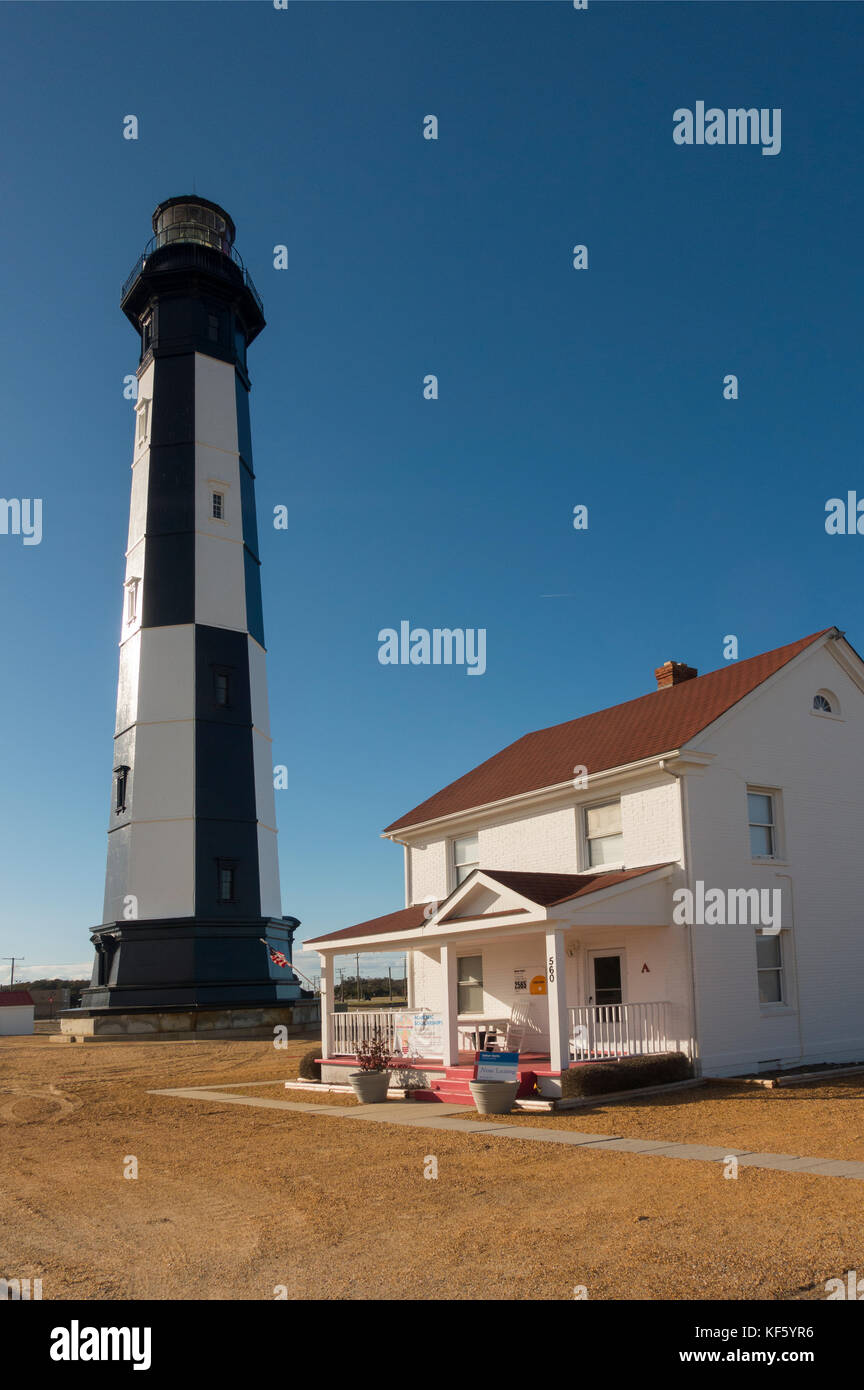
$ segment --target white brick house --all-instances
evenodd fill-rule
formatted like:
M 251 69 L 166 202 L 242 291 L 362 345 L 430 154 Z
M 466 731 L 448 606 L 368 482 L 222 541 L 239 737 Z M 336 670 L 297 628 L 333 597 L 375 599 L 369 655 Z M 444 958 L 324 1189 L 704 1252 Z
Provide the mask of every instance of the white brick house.
M 447 1075 L 490 1037 L 521 1050 L 543 1090 L 554 1095 L 562 1069 L 598 1057 L 683 1049 L 704 1074 L 733 1074 L 770 1065 L 864 1058 L 864 917 L 858 880 L 864 765 L 864 664 L 839 631 L 834 628 L 700 677 L 690 667 L 668 662 L 656 672 L 658 689 L 622 705 L 527 735 L 395 821 L 384 833 L 405 848 L 406 906 L 394 913 L 314 940 L 322 962 L 323 1059 L 332 1071 L 348 1063 L 362 1029 L 392 1022 L 384 1015 L 339 1015 L 333 1000 L 333 958 L 345 952 L 406 950 L 410 1009 L 435 1014 L 441 1054 L 413 1064 L 431 1079 Z M 707 904 L 703 921 L 691 921 L 681 889 Z M 718 904 L 738 921 L 723 924 Z

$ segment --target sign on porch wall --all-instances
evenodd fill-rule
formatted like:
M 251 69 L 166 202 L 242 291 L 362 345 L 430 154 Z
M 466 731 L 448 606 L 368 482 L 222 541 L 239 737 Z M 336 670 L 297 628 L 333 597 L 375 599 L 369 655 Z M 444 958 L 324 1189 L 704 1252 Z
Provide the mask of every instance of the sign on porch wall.
M 514 1082 L 518 1080 L 518 1070 L 519 1052 L 513 1052 L 503 1053 L 480 1052 L 475 1054 L 475 1080 L 480 1081 L 491 1081 Z
M 514 970 L 514 988 L 516 992 L 527 991 L 528 987 L 527 970 L 518 968 Z
M 394 1033 L 396 1050 L 404 1057 L 412 1056 L 440 1058 L 443 1054 L 443 1016 L 439 1013 L 419 1011 L 397 1012 L 394 1016 Z

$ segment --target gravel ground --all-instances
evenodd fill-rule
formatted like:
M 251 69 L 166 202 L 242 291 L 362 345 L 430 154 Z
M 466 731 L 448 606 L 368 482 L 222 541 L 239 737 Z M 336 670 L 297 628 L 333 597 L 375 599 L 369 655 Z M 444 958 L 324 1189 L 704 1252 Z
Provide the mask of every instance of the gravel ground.
M 270 1299 L 281 1285 L 296 1299 L 572 1299 L 574 1286 L 585 1285 L 592 1299 L 775 1299 L 824 1297 L 824 1281 L 864 1267 L 861 1185 L 847 1180 L 741 1169 L 738 1180 L 725 1180 L 718 1165 L 591 1152 L 453 1133 L 347 1123 L 321 1116 L 148 1095 L 147 1089 L 273 1080 L 273 1094 L 306 1099 L 274 1084 L 292 1076 L 305 1042 L 280 1052 L 265 1042 L 64 1045 L 33 1039 L 0 1039 L 0 1275 L 42 1278 L 44 1298 Z M 860 1091 L 838 1081 L 815 1088 L 740 1096 L 723 1088 L 560 1116 L 525 1117 L 515 1121 L 714 1142 L 754 1141 L 740 1126 L 766 1123 L 758 1146 L 843 1156 L 843 1133 L 855 1158 L 862 1111 Z M 138 1179 L 123 1179 L 129 1156 L 138 1159 Z M 826 1141 L 815 1143 L 811 1109 Z M 426 1179 L 433 1157 L 438 1179 Z
M 635 1100 L 581 1108 L 558 1114 L 513 1114 L 502 1117 L 483 1117 L 511 1125 L 549 1127 L 619 1135 L 817 1157 L 864 1161 L 864 1082 L 861 1077 L 847 1077 L 774 1089 L 712 1085 Z M 468 1118 L 477 1118 L 475 1109 L 466 1109 Z

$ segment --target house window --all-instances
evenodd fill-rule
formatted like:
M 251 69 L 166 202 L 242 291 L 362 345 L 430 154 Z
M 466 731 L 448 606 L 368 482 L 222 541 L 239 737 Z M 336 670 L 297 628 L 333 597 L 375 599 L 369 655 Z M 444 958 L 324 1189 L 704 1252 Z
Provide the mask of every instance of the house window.
M 769 936 L 765 935 L 756 935 L 757 971 L 760 1004 L 775 1004 L 785 1002 L 781 938 L 778 934 Z
M 813 698 L 813 709 L 818 712 L 825 713 L 832 713 L 832 708 L 830 702 L 827 697 L 819 693 Z
M 224 671 L 216 671 L 214 674 L 214 696 L 216 705 L 222 707 L 228 707 L 230 703 L 230 676 L 228 672 Z
M 214 491 L 211 494 L 211 515 L 213 519 L 224 520 L 224 493 Z
M 623 858 L 623 836 L 621 828 L 621 802 L 617 800 L 600 805 L 586 808 L 584 813 L 585 835 L 589 867 L 601 866 L 612 863 L 621 863 Z
M 474 869 L 479 868 L 479 836 L 475 835 L 458 838 L 452 842 L 455 886 L 461 885 Z
M 129 767 L 127 766 L 121 766 L 115 769 L 115 812 L 118 814 L 126 811 Z
M 236 866 L 232 861 L 218 860 L 218 902 L 223 903 L 231 903 L 236 901 Z
M 482 956 L 457 958 L 457 1006 L 459 1014 L 482 1012 L 483 1007 L 483 987 Z
M 135 577 L 126 582 L 125 586 L 126 592 L 126 609 L 125 620 L 127 624 L 133 624 L 137 619 L 137 610 L 138 590 L 140 579 Z
M 772 794 L 749 792 L 748 799 L 749 831 L 752 858 L 771 858 L 775 856 L 776 834 L 775 809 L 775 799 Z

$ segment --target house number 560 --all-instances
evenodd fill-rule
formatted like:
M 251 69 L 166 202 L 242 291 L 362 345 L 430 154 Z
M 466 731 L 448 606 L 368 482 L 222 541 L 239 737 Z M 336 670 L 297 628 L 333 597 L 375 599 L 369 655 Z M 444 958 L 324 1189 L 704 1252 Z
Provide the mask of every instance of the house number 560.
M 554 961 L 554 957 L 550 956 L 548 963 L 548 978 L 550 983 L 554 982 L 555 978 Z

